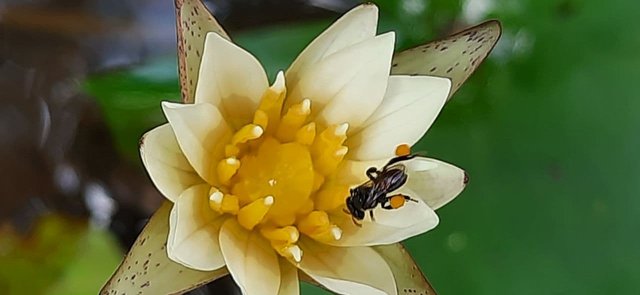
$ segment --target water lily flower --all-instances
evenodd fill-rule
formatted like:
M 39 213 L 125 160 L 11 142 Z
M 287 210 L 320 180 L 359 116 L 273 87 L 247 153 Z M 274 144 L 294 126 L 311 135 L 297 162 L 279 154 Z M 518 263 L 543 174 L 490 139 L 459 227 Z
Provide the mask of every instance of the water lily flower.
M 404 162 L 409 180 L 397 192 L 413 198 L 417 201 L 394 205 L 397 209 L 374 209 L 375 220 L 366 217 L 359 227 L 345 211 L 345 202 L 350 189 L 368 180 L 365 171 L 370 167 L 382 168 L 387 161 L 399 154 L 403 154 L 424 135 L 447 100 L 451 87 L 450 79 L 426 76 L 390 75 L 395 38 L 393 32 L 376 35 L 377 7 L 366 3 L 351 10 L 315 39 L 295 60 L 286 72 L 280 71 L 271 85 L 258 59 L 213 31 L 206 36 L 193 104 L 163 103 L 162 107 L 168 123 L 152 130 L 144 136 L 141 147 L 142 159 L 151 179 L 162 194 L 174 204 L 169 219 L 169 232 L 166 248 L 169 259 L 193 269 L 207 271 L 226 267 L 244 294 L 299 294 L 299 270 L 333 292 L 349 294 L 397 294 L 394 277 L 387 262 L 369 246 L 392 244 L 433 229 L 439 222 L 434 210 L 449 202 L 462 191 L 466 182 L 465 171 L 446 163 L 425 157 L 417 157 Z

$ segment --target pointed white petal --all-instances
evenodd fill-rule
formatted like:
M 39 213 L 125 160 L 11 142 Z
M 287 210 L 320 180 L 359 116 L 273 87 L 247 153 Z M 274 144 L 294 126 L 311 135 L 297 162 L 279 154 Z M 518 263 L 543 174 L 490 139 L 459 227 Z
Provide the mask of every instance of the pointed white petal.
M 167 253 L 169 258 L 190 268 L 206 271 L 213 270 L 223 267 L 225 264 L 218 242 L 218 235 L 222 224 L 225 218 L 211 210 L 208 203 L 208 195 L 210 187 L 208 184 L 204 184 L 191 187 L 183 192 L 177 200 L 171 212 L 169 235 L 167 243 Z
M 446 101 L 451 85 L 449 79 L 427 76 L 391 76 L 384 99 L 372 116 L 367 119 L 365 123 L 348 138 L 347 145 L 351 150 L 350 159 L 369 160 L 390 157 L 394 156 L 395 147 L 400 144 L 413 145 L 424 135 L 436 118 Z
M 284 259 L 279 259 L 280 270 L 281 274 L 281 280 L 280 287 L 278 295 L 299 295 L 300 291 L 299 280 L 297 267 L 293 265 Z
M 205 47 L 196 88 L 195 99 L 196 103 L 208 102 L 216 106 L 230 123 L 237 128 L 250 122 L 264 92 L 268 87 L 268 82 L 266 74 L 258 60 L 249 53 L 216 33 L 208 33 L 205 42 Z
M 278 258 L 274 250 L 264 238 L 256 231 L 248 231 L 239 225 L 235 219 L 229 219 L 223 224 L 220 234 L 220 246 L 229 270 L 234 280 L 238 285 L 244 294 L 278 294 L 281 277 L 279 266 Z
M 343 231 L 342 238 L 336 241 L 328 242 L 332 245 L 345 247 L 358 246 L 362 246 L 385 245 L 395 243 L 426 232 L 436 227 L 439 221 L 435 212 L 426 204 L 421 200 L 414 196 L 415 194 L 410 190 L 404 189 L 398 192 L 418 200 L 418 202 L 407 201 L 403 207 L 396 209 L 387 210 L 379 207 L 373 210 L 375 221 L 371 221 L 368 216 L 362 222 L 362 227 L 355 226 L 349 214 L 340 213 L 331 218 Z
M 408 179 L 405 187 L 411 190 L 415 193 L 415 198 L 420 198 L 426 202 L 429 206 L 435 210 L 443 206 L 452 200 L 462 192 L 468 181 L 468 177 L 465 171 L 453 165 L 434 159 L 421 157 L 417 157 L 405 163 L 407 169 Z
M 386 91 L 391 55 L 393 51 L 395 37 L 392 32 L 366 40 L 335 53 L 317 63 L 304 74 L 296 85 L 292 86 L 287 103 L 292 105 L 308 97 L 312 102 L 312 113 L 316 115 L 320 123 L 326 125 L 347 123 L 353 127 L 358 127 L 369 117 L 380 104 Z
M 370 247 L 336 247 L 320 244 L 309 239 L 301 239 L 299 243 L 304 252 L 304 256 L 298 266 L 303 271 L 317 282 L 332 291 L 341 294 L 361 294 L 365 295 L 380 294 L 397 295 L 394 277 L 388 265 L 383 258 Z
M 217 184 L 216 169 L 216 160 L 222 158 L 224 150 L 224 145 L 231 136 L 231 130 L 216 107 L 210 104 L 205 103 L 195 104 L 180 104 L 163 102 L 162 106 L 165 114 L 171 126 L 182 151 L 191 165 L 200 176 L 211 184 Z
M 303 76 L 305 71 L 314 66 L 314 64 L 332 54 L 345 48 L 375 36 L 378 16 L 378 10 L 376 6 L 371 4 L 364 4 L 356 7 L 345 14 L 309 44 L 296 59 L 287 71 L 286 76 L 292 87 Z
M 169 124 L 165 124 L 154 129 L 146 133 L 141 140 L 140 151 L 144 165 L 153 183 L 164 196 L 171 201 L 175 202 L 177 198 L 185 189 L 196 184 L 204 183 L 203 179 L 199 177 L 195 170 L 191 166 L 182 152 L 179 146 L 172 129 Z

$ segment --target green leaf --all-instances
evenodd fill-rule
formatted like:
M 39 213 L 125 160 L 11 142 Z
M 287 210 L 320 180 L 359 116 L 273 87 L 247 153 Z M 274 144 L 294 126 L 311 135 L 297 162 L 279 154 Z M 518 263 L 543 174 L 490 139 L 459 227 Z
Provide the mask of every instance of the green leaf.
M 441 40 L 430 42 L 398 53 L 393 57 L 391 73 L 397 75 L 428 75 L 449 78 L 452 82 L 452 88 L 449 97 L 451 97 L 484 60 L 496 44 L 501 34 L 501 24 L 494 19 L 464 30 Z
M 203 53 L 205 36 L 209 32 L 215 32 L 225 38 L 230 40 L 228 35 L 200 0 L 175 0 L 176 12 L 176 21 L 178 40 L 178 50 L 179 72 L 182 100 L 186 103 L 194 103 L 195 88 L 198 77 L 202 53 Z
M 173 204 L 166 200 L 151 218 L 119 267 L 99 293 L 103 295 L 114 294 L 172 294 L 181 293 L 191 290 L 228 274 L 227 268 L 223 268 L 208 272 L 199 271 L 188 268 L 169 259 L 166 252 L 166 244 L 169 228 L 169 214 Z

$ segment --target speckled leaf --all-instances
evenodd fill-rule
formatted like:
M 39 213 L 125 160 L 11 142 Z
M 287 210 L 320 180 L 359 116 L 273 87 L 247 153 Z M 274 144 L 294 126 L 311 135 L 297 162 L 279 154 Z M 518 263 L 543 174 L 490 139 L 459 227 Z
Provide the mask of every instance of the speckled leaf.
M 444 39 L 435 41 L 399 52 L 394 56 L 392 66 L 392 74 L 401 75 L 428 75 L 448 78 L 452 80 L 452 90 L 448 96 L 451 97 L 484 60 L 496 44 L 501 34 L 501 24 L 495 20 L 491 20 L 457 33 Z
M 196 271 L 185 267 L 169 259 L 166 252 L 166 243 L 168 235 L 169 215 L 172 205 L 169 201 L 165 202 L 151 218 L 119 267 L 99 293 L 103 295 L 112 294 L 179 294 L 195 288 L 228 274 L 227 268 L 224 268 L 209 272 Z
M 394 275 L 398 292 L 399 295 L 436 295 L 435 291 L 420 270 L 413 259 L 403 246 L 399 243 L 390 245 L 378 246 L 373 247 L 388 263 Z
M 215 32 L 227 39 L 230 39 L 228 35 L 208 10 L 201 0 L 175 0 L 176 12 L 176 21 L 178 41 L 178 50 L 179 76 L 181 87 L 181 94 L 183 102 L 188 103 L 193 103 L 194 99 L 196 82 L 197 82 L 201 58 L 203 51 L 205 37 L 208 32 Z

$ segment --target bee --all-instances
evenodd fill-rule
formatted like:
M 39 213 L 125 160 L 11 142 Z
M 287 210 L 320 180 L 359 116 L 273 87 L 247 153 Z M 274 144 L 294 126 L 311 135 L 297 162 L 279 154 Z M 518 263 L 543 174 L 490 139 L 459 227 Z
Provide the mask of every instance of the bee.
M 375 167 L 371 167 L 366 170 L 366 175 L 370 180 L 354 188 L 350 189 L 350 194 L 346 199 L 346 208 L 345 213 L 350 214 L 354 223 L 358 226 L 362 226 L 357 222 L 364 219 L 367 210 L 372 220 L 375 221 L 373 211 L 379 204 L 384 209 L 390 210 L 402 207 L 406 201 L 418 202 L 407 195 L 398 194 L 390 196 L 387 195 L 400 188 L 406 183 L 408 176 L 405 171 L 406 167 L 402 162 L 416 157 L 416 154 L 406 154 L 392 158 L 380 171 Z

